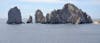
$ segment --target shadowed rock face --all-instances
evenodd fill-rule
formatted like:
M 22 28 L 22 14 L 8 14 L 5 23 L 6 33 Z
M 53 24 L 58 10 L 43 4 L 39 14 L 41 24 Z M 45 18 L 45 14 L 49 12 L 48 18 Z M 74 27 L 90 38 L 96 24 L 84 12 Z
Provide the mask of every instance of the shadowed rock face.
M 27 22 L 28 23 L 32 23 L 32 16 L 30 16 Z
M 43 14 L 41 10 L 37 10 L 35 14 L 35 22 L 38 23 L 44 23 L 45 21 L 45 16 L 44 18 Z
M 49 12 L 46 16 L 46 23 L 49 23 L 50 21 L 50 16 Z
M 12 8 L 11 8 L 8 13 L 8 19 L 7 24 L 21 24 L 22 23 L 22 19 L 20 10 L 16 7 Z

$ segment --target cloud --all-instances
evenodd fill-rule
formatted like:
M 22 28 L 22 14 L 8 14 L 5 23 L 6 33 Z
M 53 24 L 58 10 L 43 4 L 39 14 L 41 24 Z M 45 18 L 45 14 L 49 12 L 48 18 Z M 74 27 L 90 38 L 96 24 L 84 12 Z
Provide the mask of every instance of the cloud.
M 18 1 L 25 2 L 29 2 L 40 3 L 66 3 L 68 1 L 60 0 L 20 0 Z

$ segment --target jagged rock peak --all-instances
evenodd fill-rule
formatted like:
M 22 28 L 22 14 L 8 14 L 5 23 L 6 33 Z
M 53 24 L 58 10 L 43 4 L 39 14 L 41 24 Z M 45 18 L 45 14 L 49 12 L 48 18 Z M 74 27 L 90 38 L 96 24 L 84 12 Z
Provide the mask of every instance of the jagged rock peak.
M 88 16 L 86 12 L 83 12 L 82 10 L 75 6 L 74 4 L 68 3 L 64 5 L 64 7 L 62 9 L 58 9 L 53 11 L 49 14 L 46 15 L 46 22 L 45 23 L 48 23 L 48 24 L 59 24 L 60 23 L 60 24 L 64 24 L 64 23 L 72 23 L 72 24 L 85 24 L 85 23 L 92 23 L 92 20 L 91 17 L 89 15 Z M 42 19 L 45 18 L 43 15 L 43 13 L 42 14 L 40 10 L 37 10 L 37 12 L 36 12 L 36 16 L 35 16 L 36 18 L 38 17 L 39 19 L 35 19 L 39 21 L 45 20 L 45 19 Z M 42 23 L 42 22 L 39 22 L 39 23 Z M 40 13 L 41 13 L 41 14 Z M 44 22 L 44 21 L 43 22 Z
M 78 9 L 74 4 L 68 3 L 64 5 L 64 8 L 68 8 L 72 7 L 76 9 Z

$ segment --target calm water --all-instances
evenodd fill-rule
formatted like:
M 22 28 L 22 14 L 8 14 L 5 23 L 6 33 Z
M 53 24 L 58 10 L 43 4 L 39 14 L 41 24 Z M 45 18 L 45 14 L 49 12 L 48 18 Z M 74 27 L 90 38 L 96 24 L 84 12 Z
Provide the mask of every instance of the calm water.
M 77 25 L 67 24 L 34 24 L 36 23 L 31 24 L 27 24 L 15 25 L 11 25 L 5 24 L 5 22 L 4 21 L 0 21 L 0 43 L 100 43 L 100 25 L 88 24 Z

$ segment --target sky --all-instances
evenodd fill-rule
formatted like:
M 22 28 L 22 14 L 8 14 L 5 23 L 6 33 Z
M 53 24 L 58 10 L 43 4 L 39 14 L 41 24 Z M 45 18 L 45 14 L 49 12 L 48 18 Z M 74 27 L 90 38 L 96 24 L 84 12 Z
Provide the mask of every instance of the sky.
M 20 9 L 22 16 L 22 18 L 28 18 L 30 15 L 34 17 L 32 18 L 34 18 L 35 13 L 37 9 L 40 9 L 43 13 L 45 16 L 48 12 L 49 13 L 55 9 L 62 9 L 64 5 L 64 4 L 68 3 L 72 3 L 73 4 L 84 11 L 85 12 L 93 18 L 93 19 L 100 18 L 100 0 L 0 0 L 0 18 L 7 18 L 8 16 L 8 11 L 12 8 L 16 6 Z

